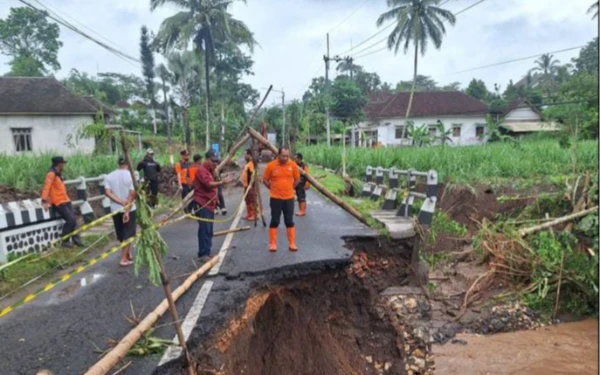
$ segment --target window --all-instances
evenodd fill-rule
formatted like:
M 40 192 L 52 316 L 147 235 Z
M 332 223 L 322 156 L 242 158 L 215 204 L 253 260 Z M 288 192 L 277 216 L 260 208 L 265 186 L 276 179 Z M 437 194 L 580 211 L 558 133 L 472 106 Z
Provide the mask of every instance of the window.
M 485 129 L 483 125 L 476 125 L 476 137 L 482 138 L 484 135 L 484 129 Z
M 404 137 L 402 137 L 404 130 L 404 126 L 396 126 L 395 129 L 395 137 L 396 139 L 400 139 L 404 138 L 404 139 L 408 138 L 408 134 L 407 130 L 404 134 Z
M 428 127 L 429 135 L 433 137 L 435 137 L 437 133 L 437 126 L 435 125 L 429 125 Z
M 32 128 L 11 128 L 13 136 L 15 147 L 16 152 L 21 152 L 32 151 L 32 143 L 31 136 Z
M 452 137 L 460 137 L 461 135 L 461 130 L 462 124 L 453 124 L 452 127 Z

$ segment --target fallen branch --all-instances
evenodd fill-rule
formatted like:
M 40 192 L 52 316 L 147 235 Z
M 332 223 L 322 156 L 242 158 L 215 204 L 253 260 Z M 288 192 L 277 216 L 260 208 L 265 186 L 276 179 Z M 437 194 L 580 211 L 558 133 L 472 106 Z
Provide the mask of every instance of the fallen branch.
M 529 234 L 561 224 L 567 222 L 569 222 L 580 217 L 585 216 L 598 210 L 598 206 L 596 206 L 585 210 L 581 211 L 565 216 L 561 217 L 549 222 L 539 225 L 523 229 L 519 232 L 522 238 L 523 237 Z
M 162 316 L 169 308 L 169 304 L 166 297 L 157 308 L 151 312 L 133 329 L 111 350 L 99 361 L 88 370 L 84 375 L 104 375 L 124 358 L 129 350 Z M 195 272 L 182 284 L 172 292 L 174 302 L 178 299 L 204 274 L 209 270 L 219 261 L 219 257 L 215 256 L 208 262 Z
M 230 233 L 234 233 L 244 231 L 250 230 L 250 226 L 245 226 L 243 227 L 235 228 L 226 230 L 218 231 L 213 233 L 213 237 L 216 237 L 226 235 Z

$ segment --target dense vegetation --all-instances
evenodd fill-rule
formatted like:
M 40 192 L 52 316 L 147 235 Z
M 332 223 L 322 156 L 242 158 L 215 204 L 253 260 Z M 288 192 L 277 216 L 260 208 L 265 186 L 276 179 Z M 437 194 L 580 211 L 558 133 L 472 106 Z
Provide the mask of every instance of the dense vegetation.
M 361 148 L 347 148 L 347 171 L 352 177 L 363 178 L 367 166 L 404 169 L 412 168 L 423 171 L 436 169 L 442 181 L 474 182 L 516 178 L 525 179 L 533 179 L 571 174 L 572 170 L 571 151 L 561 147 L 556 140 L 524 141 L 514 145 L 506 143 L 491 143 L 479 146 L 458 147 L 394 148 L 367 149 Z M 339 147 L 329 148 L 323 145 L 301 147 L 301 151 L 308 162 L 336 170 L 341 167 L 342 151 Z M 584 141 L 578 143 L 575 151 L 577 157 L 576 172 L 598 171 L 598 141 Z

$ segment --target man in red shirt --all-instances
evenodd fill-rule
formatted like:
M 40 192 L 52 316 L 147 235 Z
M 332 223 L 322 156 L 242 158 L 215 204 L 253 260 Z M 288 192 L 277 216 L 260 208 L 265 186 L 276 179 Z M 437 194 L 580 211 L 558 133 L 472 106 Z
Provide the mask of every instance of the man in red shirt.
M 198 230 L 198 239 L 199 247 L 198 256 L 203 263 L 209 260 L 212 246 L 213 230 L 214 212 L 218 202 L 218 197 L 217 188 L 229 182 L 228 178 L 221 181 L 215 181 L 214 176 L 214 171 L 217 165 L 216 163 L 218 159 L 213 151 L 208 151 L 205 155 L 205 162 L 197 169 L 193 185 L 194 189 L 194 202 L 195 206 L 194 213 L 196 217 L 200 218 Z

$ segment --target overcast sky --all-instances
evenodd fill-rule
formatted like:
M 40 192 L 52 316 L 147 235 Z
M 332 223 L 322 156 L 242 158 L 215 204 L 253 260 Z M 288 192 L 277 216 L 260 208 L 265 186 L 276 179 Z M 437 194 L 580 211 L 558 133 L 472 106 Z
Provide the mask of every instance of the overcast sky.
M 425 56 L 419 56 L 419 73 L 431 76 L 441 84 L 457 81 L 465 87 L 473 77 L 483 79 L 491 90 L 496 82 L 504 88 L 510 79 L 517 81 L 532 67 L 534 59 L 460 74 L 452 74 L 458 71 L 503 61 L 584 45 L 598 34 L 597 25 L 586 12 L 593 0 L 487 0 L 457 16 L 457 24 L 449 28 L 440 51 L 430 47 Z M 345 53 L 377 32 L 376 19 L 386 8 L 386 0 L 247 0 L 247 4 L 235 4 L 231 11 L 235 17 L 245 22 L 254 33 L 260 45 L 254 52 L 254 75 L 245 79 L 257 89 L 266 88 L 270 83 L 286 92 L 286 99 L 299 98 L 308 86 L 312 77 L 324 74 L 325 34 L 330 31 L 331 55 Z M 140 27 L 145 24 L 152 30 L 157 31 L 162 20 L 176 12 L 177 8 L 172 6 L 151 12 L 149 8 L 150 0 L 39 0 L 69 20 L 75 19 L 110 41 L 124 52 L 138 57 Z M 141 74 L 141 68 L 126 62 L 71 31 L 61 28 L 61 39 L 64 44 L 59 53 L 59 61 L 63 68 L 56 74 L 61 79 L 73 68 L 91 73 L 108 71 Z M 383 80 L 392 83 L 412 78 L 412 54 L 405 55 L 401 52 L 395 56 L 392 51 L 385 50 L 355 60 L 368 71 L 377 72 Z M 347 53 L 357 56 L 381 48 L 384 43 L 360 52 L 386 36 L 387 31 Z M 479 0 L 450 0 L 443 6 L 456 13 Z M 18 0 L 0 0 L 0 18 L 6 18 L 10 8 L 22 5 Z M 554 55 L 563 63 L 578 55 L 578 50 Z M 0 74 L 8 71 L 7 57 L 0 56 Z M 334 66 L 330 73 L 335 76 Z

